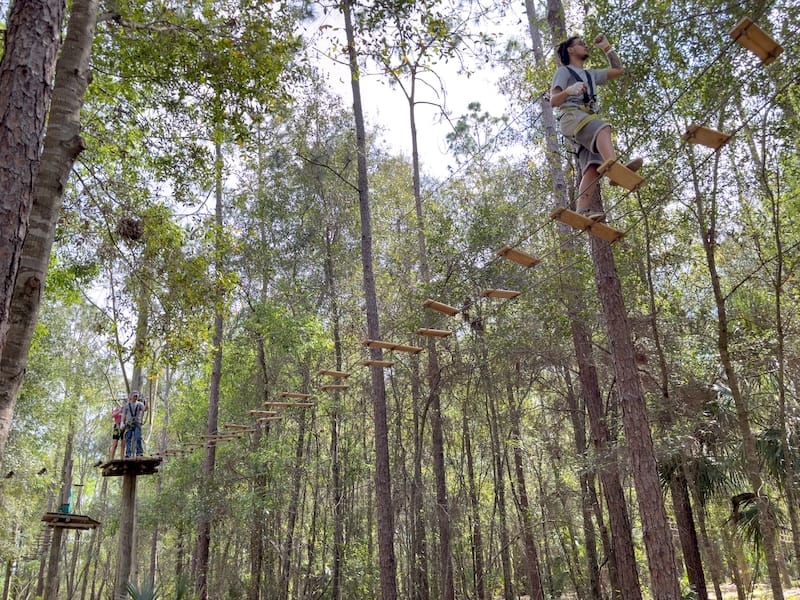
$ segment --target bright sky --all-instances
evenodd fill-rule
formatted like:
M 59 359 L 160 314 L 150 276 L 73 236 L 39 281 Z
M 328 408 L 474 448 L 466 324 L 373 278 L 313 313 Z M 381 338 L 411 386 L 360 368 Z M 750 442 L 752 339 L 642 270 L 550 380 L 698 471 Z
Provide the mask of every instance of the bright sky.
M 482 110 L 499 117 L 509 112 L 506 100 L 498 91 L 497 80 L 503 74 L 485 64 L 473 66 L 471 76 L 458 72 L 456 61 L 436 66 L 436 71 L 446 90 L 445 106 L 454 121 L 468 112 L 468 104 L 479 101 Z M 402 90 L 389 87 L 388 77 L 372 70 L 361 81 L 362 100 L 368 127 L 378 126 L 384 130 L 386 139 L 393 149 L 407 156 L 411 154 L 411 146 L 408 104 Z M 320 67 L 330 73 L 330 81 L 334 91 L 342 97 L 347 105 L 353 104 L 349 70 L 346 64 L 329 58 L 330 36 L 338 35 L 341 48 L 346 43 L 341 14 L 328 12 L 306 26 L 306 34 L 313 39 L 312 50 L 316 55 Z M 447 175 L 447 165 L 454 165 L 453 159 L 447 156 L 445 137 L 451 130 L 449 123 L 443 120 L 435 107 L 423 104 L 417 106 L 416 113 L 420 154 L 424 172 L 439 176 Z M 524 7 L 520 3 L 514 9 L 520 11 L 509 15 L 502 35 L 526 38 L 527 30 L 524 19 Z M 417 100 L 439 103 L 443 102 L 431 87 L 418 85 Z M 429 75 L 424 79 L 439 88 L 435 78 Z M 325 36 L 320 34 L 320 26 L 332 26 L 324 30 Z M 344 61 L 345 57 L 342 52 L 337 58 Z

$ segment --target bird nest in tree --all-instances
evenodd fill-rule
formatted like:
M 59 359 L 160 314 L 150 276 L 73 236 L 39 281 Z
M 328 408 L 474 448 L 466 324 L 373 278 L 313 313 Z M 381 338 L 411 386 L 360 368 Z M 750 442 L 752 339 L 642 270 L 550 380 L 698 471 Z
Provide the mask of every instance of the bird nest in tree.
M 142 238 L 144 230 L 143 222 L 139 219 L 128 217 L 124 217 L 119 222 L 117 228 L 117 233 L 124 239 L 130 241 L 137 241 Z

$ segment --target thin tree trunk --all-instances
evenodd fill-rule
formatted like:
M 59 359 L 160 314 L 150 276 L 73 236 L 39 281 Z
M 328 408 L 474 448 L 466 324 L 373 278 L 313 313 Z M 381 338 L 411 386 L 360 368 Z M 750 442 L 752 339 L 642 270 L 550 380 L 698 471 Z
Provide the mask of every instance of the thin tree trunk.
M 10 310 L 30 214 L 35 195 L 35 183 L 39 165 L 46 120 L 51 98 L 56 62 L 61 43 L 61 32 L 65 11 L 65 0 L 17 0 L 12 3 L 6 31 L 4 52 L 0 64 L 0 179 L 0 298 L 0 352 L 3 351 L 10 325 Z M 4 420 L 0 421 L 0 461 L 8 436 L 11 415 L 3 414 Z
M 594 600 L 602 600 L 602 594 L 594 528 L 592 522 L 592 505 L 589 493 L 589 482 L 590 474 L 588 464 L 581 469 L 580 477 L 581 493 L 581 503 L 587 571 L 589 578 L 589 589 L 590 597 Z M 585 460 L 588 449 L 585 428 L 585 417 L 583 408 L 578 405 L 578 400 L 574 393 L 571 374 L 566 368 L 564 373 L 567 403 L 573 428 L 573 437 L 577 456 Z
M 222 299 L 218 298 L 214 319 L 213 340 L 213 361 L 209 389 L 209 400 L 207 424 L 207 435 L 216 435 L 218 428 L 218 417 L 222 362 L 223 324 Z M 201 513 L 198 526 L 198 541 L 196 554 L 195 591 L 201 600 L 208 600 L 208 572 L 210 557 L 211 529 L 211 507 L 206 506 Z M 222 259 L 223 196 L 222 181 L 223 161 L 221 143 L 216 141 L 215 148 L 216 195 L 215 212 L 215 261 L 216 277 L 221 277 L 223 270 Z M 210 442 L 206 446 L 202 469 L 202 485 L 209 487 L 213 486 L 216 452 L 216 445 Z
M 531 600 L 544 600 L 544 592 L 542 586 L 538 554 L 534 537 L 533 511 L 530 504 L 525 480 L 519 410 L 514 399 L 512 386 L 508 383 L 507 392 L 510 407 L 511 429 L 513 448 L 516 485 L 516 496 L 520 517 L 524 550 L 525 550 L 525 569 L 529 585 L 528 592 Z
M 767 569 L 774 600 L 784 600 L 780 568 L 777 555 L 776 526 L 772 517 L 769 498 L 763 493 L 762 481 L 755 437 L 751 429 L 749 411 L 746 401 L 740 390 L 738 375 L 734 366 L 729 343 L 729 330 L 726 301 L 722 289 L 716 262 L 716 222 L 715 189 L 711 193 L 711 206 L 706 207 L 697 172 L 693 171 L 695 211 L 714 297 L 717 316 L 717 345 L 720 358 L 735 407 L 742 443 L 744 465 L 747 477 L 756 499 L 758 510 L 758 519 Z M 716 167 L 713 181 L 717 182 Z
M 412 369 L 411 387 L 414 449 L 413 466 L 413 474 L 410 489 L 409 510 L 411 519 L 412 555 L 411 577 L 412 581 L 412 600 L 428 600 L 430 596 L 430 591 L 428 569 L 428 550 L 426 536 L 427 531 L 424 507 L 424 487 L 422 470 L 423 448 L 424 413 L 419 372 L 419 362 L 415 356 Z
M 469 416 L 470 412 L 465 404 L 462 410 L 462 436 L 467 462 L 467 476 L 468 494 L 470 502 L 471 529 L 472 539 L 472 555 L 474 567 L 474 583 L 476 600 L 486 600 L 487 596 L 485 584 L 483 537 L 480 517 L 481 511 L 478 495 L 474 464 L 473 452 L 471 442 L 471 433 L 469 427 Z
M 8 331 L 0 356 L 0 463 L 2 461 L 21 381 L 26 367 L 29 348 L 37 320 L 42 291 L 66 182 L 75 160 L 84 147 L 79 134 L 80 112 L 89 77 L 89 60 L 93 38 L 98 0 L 75 0 L 72 4 L 66 36 L 56 68 L 56 74 L 39 169 L 33 183 L 33 200 L 10 304 Z M 35 5 L 45 8 L 45 2 L 14 2 L 15 10 L 28 10 Z M 60 35 L 61 17 L 53 15 L 50 26 L 54 26 L 55 43 Z M 14 193 L 11 188 L 1 185 L 2 190 Z M 37 27 L 48 27 L 47 22 L 40 22 Z M 40 117 L 44 123 L 44 104 Z M 5 210 L 12 206 L 2 201 Z M 43 65 L 42 61 L 34 61 L 33 65 Z M 5 143 L 0 142 L 1 147 L 11 149 Z M 0 158 L 0 164 L 6 164 L 6 158 Z M 6 45 L 6 56 L 12 50 Z M 34 109 L 26 99 L 25 106 Z M 0 90 L 7 89 L 5 83 L 0 86 Z M 39 157 L 38 150 L 30 156 Z M 49 86 L 50 78 L 47 74 L 46 79 Z
M 374 420 L 375 454 L 375 488 L 377 511 L 381 599 L 386 600 L 397 600 L 396 565 L 394 546 L 394 520 L 391 487 L 390 460 L 388 436 L 386 396 L 383 368 L 375 366 L 370 367 Z M 381 340 L 380 325 L 373 265 L 372 234 L 366 147 L 366 134 L 361 101 L 360 78 L 352 19 L 352 0 L 346 0 L 340 5 L 344 16 L 347 39 L 357 143 L 357 159 L 359 204 L 361 221 L 361 252 L 367 323 L 367 333 L 371 339 Z M 370 347 L 370 358 L 377 361 L 382 360 L 381 348 Z

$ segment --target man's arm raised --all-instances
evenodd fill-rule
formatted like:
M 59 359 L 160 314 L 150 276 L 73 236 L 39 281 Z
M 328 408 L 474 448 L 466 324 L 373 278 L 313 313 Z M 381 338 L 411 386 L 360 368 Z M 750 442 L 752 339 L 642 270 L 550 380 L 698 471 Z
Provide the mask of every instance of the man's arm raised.
M 609 63 L 608 78 L 610 80 L 618 77 L 624 73 L 624 67 L 617 53 L 604 34 L 600 34 L 595 38 L 594 43 L 595 46 L 603 50 Z

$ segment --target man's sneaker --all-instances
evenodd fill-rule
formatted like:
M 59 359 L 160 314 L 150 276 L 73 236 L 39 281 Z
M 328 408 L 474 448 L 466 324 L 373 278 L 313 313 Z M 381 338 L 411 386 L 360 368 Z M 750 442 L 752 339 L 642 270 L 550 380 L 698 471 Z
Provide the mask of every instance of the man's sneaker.
M 626 164 L 624 166 L 632 172 L 636 172 L 640 170 L 643 165 L 643 159 L 640 157 L 638 157 L 633 159 Z M 617 186 L 618 184 L 612 180 L 610 183 L 611 186 Z
M 604 212 L 587 208 L 582 208 L 575 211 L 580 215 L 584 217 L 588 218 L 596 222 L 605 220 L 606 216 Z

